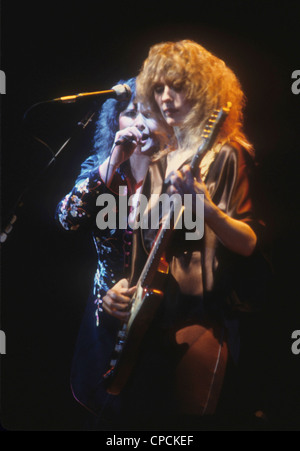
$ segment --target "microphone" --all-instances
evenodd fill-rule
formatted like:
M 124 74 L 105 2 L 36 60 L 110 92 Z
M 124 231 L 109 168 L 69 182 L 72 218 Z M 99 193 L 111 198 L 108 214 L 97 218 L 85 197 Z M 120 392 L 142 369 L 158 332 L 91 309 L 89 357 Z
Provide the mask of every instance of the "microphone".
M 131 96 L 131 91 L 130 87 L 126 84 L 118 84 L 113 87 L 109 90 L 82 93 L 56 98 L 52 100 L 53 102 L 72 103 L 84 98 L 93 97 L 101 97 L 114 98 L 120 101 L 129 100 Z
M 114 146 L 117 146 L 122 144 L 131 143 L 135 140 L 136 140 L 136 137 L 132 136 L 128 137 L 126 136 L 124 136 L 120 138 L 114 143 Z

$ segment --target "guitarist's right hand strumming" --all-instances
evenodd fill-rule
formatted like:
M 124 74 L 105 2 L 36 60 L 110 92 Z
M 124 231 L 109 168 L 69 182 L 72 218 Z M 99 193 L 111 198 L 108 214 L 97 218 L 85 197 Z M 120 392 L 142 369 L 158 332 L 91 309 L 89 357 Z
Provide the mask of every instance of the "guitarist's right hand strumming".
M 129 288 L 129 284 L 127 279 L 122 279 L 114 285 L 106 294 L 103 298 L 103 307 L 106 312 L 119 319 L 127 323 L 129 319 L 130 315 L 131 303 L 131 299 L 136 290 L 136 287 Z

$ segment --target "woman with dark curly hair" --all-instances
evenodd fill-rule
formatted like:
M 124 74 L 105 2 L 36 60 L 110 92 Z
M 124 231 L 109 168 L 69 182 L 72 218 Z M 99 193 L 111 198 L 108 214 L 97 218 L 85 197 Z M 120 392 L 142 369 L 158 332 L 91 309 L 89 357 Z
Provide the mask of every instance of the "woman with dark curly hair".
M 73 363 L 71 382 L 75 398 L 88 409 L 97 413 L 104 403 L 103 397 L 107 397 L 106 392 L 102 390 L 98 383 L 109 364 L 109 358 L 116 340 L 115 335 L 119 327 L 119 322 L 106 315 L 102 308 L 102 298 L 109 288 L 121 277 L 128 273 L 132 239 L 132 230 L 128 221 L 127 209 L 124 213 L 126 217 L 120 218 L 126 226 L 121 228 L 115 227 L 102 230 L 97 226 L 96 219 L 100 209 L 96 204 L 98 196 L 105 193 L 114 197 L 117 208 L 119 204 L 119 187 L 122 187 L 122 195 L 129 196 L 137 195 L 140 189 L 150 161 L 154 154 L 160 147 L 159 141 L 164 134 L 158 132 L 159 128 L 157 122 L 143 106 L 135 101 L 135 78 L 125 81 L 131 89 L 131 99 L 124 101 L 109 99 L 102 105 L 97 121 L 93 152 L 81 166 L 81 171 L 72 190 L 61 201 L 57 207 L 56 217 L 59 224 L 64 230 L 72 232 L 83 229 L 91 230 L 97 253 L 97 264 L 92 295 L 88 302 L 78 338 Z M 118 209 L 115 213 L 118 218 L 121 213 Z
M 137 79 L 137 98 L 153 112 L 158 121 L 164 121 L 173 132 L 168 150 L 149 166 L 142 192 L 149 200 L 153 192 L 185 195 L 190 194 L 194 200 L 200 193 L 204 200 L 204 236 L 197 240 L 186 240 L 185 230 L 176 230 L 167 251 L 168 268 L 163 298 L 141 343 L 141 350 L 134 369 L 122 391 L 122 397 L 135 400 L 125 409 L 128 425 L 138 424 L 142 427 L 154 427 L 203 428 L 203 421 L 216 416 L 226 371 L 237 362 L 239 354 L 239 323 L 241 312 L 255 310 L 262 299 L 261 293 L 254 289 L 255 279 L 262 267 L 258 251 L 262 226 L 255 216 L 250 186 L 254 152 L 242 129 L 245 97 L 237 78 L 224 62 L 193 41 L 185 40 L 177 42 L 166 42 L 152 46 Z M 134 233 L 133 264 L 131 281 L 121 280 L 103 299 L 103 308 L 116 318 L 131 301 L 130 292 L 123 289 L 136 284 L 153 242 L 153 231 L 137 229 Z M 202 154 L 196 177 L 192 175 L 189 165 L 202 140 L 202 134 L 207 121 L 215 110 L 226 106 L 229 101 L 232 107 L 212 147 Z M 229 405 L 234 413 L 232 397 Z M 119 290 L 120 282 L 123 290 Z

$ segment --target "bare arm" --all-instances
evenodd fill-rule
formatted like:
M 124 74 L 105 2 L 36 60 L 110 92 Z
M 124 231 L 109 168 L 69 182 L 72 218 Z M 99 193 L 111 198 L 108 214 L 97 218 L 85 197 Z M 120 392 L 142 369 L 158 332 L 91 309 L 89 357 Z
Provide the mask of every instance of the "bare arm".
M 244 256 L 248 256 L 251 255 L 255 248 L 257 240 L 256 234 L 248 224 L 230 217 L 226 213 L 221 210 L 214 204 L 204 183 L 199 176 L 195 180 L 193 177 L 188 167 L 186 165 L 182 171 L 178 171 L 172 176 L 171 180 L 172 186 L 169 193 L 179 192 L 181 195 L 190 193 L 194 196 L 197 194 L 204 194 L 204 217 L 205 221 L 215 233 L 224 246 L 230 250 Z

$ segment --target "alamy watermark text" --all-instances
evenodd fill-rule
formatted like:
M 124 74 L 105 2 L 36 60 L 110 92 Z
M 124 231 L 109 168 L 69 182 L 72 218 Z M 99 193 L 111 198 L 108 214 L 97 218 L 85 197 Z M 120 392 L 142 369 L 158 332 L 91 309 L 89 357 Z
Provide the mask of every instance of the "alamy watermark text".
M 149 204 L 147 197 L 141 194 L 136 205 L 134 205 L 135 199 L 134 194 L 128 198 L 127 195 L 122 195 L 123 187 L 119 187 L 118 207 L 115 196 L 111 194 L 107 193 L 99 195 L 96 202 L 96 206 L 103 207 L 96 216 L 96 225 L 101 230 L 118 228 L 123 229 L 127 229 L 128 214 L 127 216 L 128 207 L 135 209 L 134 219 L 128 222 L 133 230 L 138 229 L 136 228 L 158 230 L 160 227 L 160 217 L 166 229 L 172 226 L 169 215 L 168 215 L 173 205 L 174 218 L 177 218 L 174 229 L 186 229 L 185 238 L 188 240 L 197 240 L 202 238 L 204 233 L 204 194 L 197 194 L 193 198 L 192 194 L 184 194 L 183 198 L 178 194 L 174 194 L 170 196 L 164 193 L 160 195 L 156 194 L 151 194 Z

